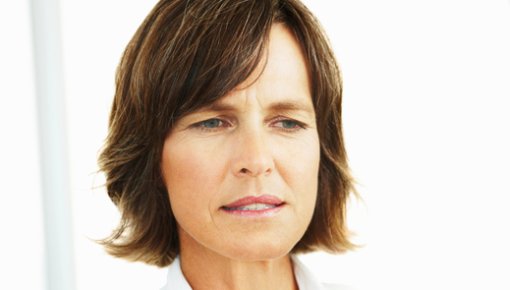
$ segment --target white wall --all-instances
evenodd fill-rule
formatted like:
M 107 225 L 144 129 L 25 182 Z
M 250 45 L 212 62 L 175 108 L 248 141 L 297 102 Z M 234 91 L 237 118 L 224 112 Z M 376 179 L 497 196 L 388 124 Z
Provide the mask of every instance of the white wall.
M 325 26 L 337 53 L 344 75 L 344 117 L 347 146 L 353 171 L 360 184 L 359 189 L 364 201 L 353 205 L 348 219 L 364 247 L 356 252 L 338 256 L 316 254 L 302 257 L 320 277 L 370 289 L 510 289 L 509 220 L 510 168 L 510 5 L 506 0 L 354 1 L 307 0 L 308 4 Z M 91 239 L 105 237 L 116 224 L 117 213 L 101 187 L 102 177 L 95 173 L 97 153 L 106 134 L 108 111 L 112 99 L 115 68 L 126 43 L 156 1 L 83 1 L 61 0 L 63 46 L 65 66 L 76 265 L 77 289 L 157 289 L 164 281 L 164 271 L 138 264 L 127 263 L 107 256 Z M 1 253 L 0 272 L 0 289 L 42 289 L 42 231 L 31 51 L 28 4 L 23 1 L 12 1 L 8 4 L 0 2 L 0 30 L 2 37 L 0 60 L 0 159 L 0 172 L 3 188 L 0 198 Z
M 28 1 L 0 1 L 0 187 L 0 289 L 39 289 L 44 285 L 43 264 L 43 238 L 40 182 L 38 162 L 39 157 L 37 144 L 35 90 L 34 85 L 32 61 L 32 47 L 28 9 Z
M 457 1 L 453 0 L 411 1 L 363 1 L 339 1 L 335 9 L 320 5 L 330 1 L 309 1 L 314 7 L 330 33 L 344 72 L 345 82 L 345 112 L 346 140 L 354 173 L 361 184 L 360 191 L 365 200 L 368 214 L 367 225 L 363 230 L 368 246 L 357 254 L 352 255 L 353 261 L 337 258 L 348 277 L 377 289 L 510 289 L 509 271 L 510 267 L 510 214 L 508 210 L 510 190 L 510 81 L 510 9 L 508 1 Z

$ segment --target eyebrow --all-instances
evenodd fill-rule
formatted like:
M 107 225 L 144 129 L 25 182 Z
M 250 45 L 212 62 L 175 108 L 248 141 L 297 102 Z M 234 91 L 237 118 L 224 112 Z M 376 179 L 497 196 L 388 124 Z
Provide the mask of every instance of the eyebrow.
M 267 110 L 273 112 L 286 111 L 284 112 L 301 111 L 312 115 L 315 113 L 313 106 L 310 106 L 301 102 L 291 101 L 277 101 L 279 102 L 274 102 L 270 104 Z M 238 109 L 234 105 L 226 103 L 216 102 L 204 107 L 201 111 L 227 112 L 231 111 L 235 111 Z
M 302 111 L 310 114 L 314 114 L 314 110 L 313 106 L 310 106 L 305 104 L 301 102 L 285 101 L 281 101 L 283 102 L 278 102 L 272 103 L 269 107 L 269 111 Z

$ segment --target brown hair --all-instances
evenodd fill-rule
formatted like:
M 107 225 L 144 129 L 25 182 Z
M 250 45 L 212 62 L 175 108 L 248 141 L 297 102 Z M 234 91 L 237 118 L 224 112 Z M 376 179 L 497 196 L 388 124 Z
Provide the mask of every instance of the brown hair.
M 180 251 L 175 218 L 172 213 L 167 192 L 162 180 L 160 165 L 163 145 L 165 138 L 179 118 L 219 99 L 233 89 L 251 74 L 260 60 L 273 23 L 283 23 L 292 30 L 300 44 L 308 64 L 312 82 L 312 95 L 321 147 L 318 196 L 313 218 L 303 237 L 294 247 L 293 253 L 322 249 L 331 252 L 341 252 L 352 248 L 345 222 L 346 203 L 349 194 L 354 192 L 353 182 L 349 172 L 342 134 L 341 113 L 342 84 L 339 69 L 328 41 L 318 22 L 303 4 L 296 0 L 161 0 L 152 10 L 127 46 L 117 71 L 116 90 L 109 123 L 109 133 L 99 160 L 100 169 L 105 173 L 108 194 L 121 211 L 120 225 L 109 238 L 101 241 L 111 255 L 161 266 L 169 265 Z

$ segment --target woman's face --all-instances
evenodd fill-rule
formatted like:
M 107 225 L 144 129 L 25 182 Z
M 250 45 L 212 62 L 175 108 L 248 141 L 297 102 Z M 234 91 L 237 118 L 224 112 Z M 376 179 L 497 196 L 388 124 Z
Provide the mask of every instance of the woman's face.
M 317 191 L 320 150 L 309 78 L 304 58 L 297 42 L 289 30 L 281 24 L 276 24 L 271 30 L 267 54 L 253 75 L 234 90 L 212 105 L 190 114 L 179 120 L 165 141 L 162 159 L 162 174 L 168 190 L 172 210 L 178 224 L 181 252 L 190 251 L 195 253 L 216 254 L 233 259 L 249 261 L 278 258 L 286 255 L 301 238 L 309 225 L 315 206 Z

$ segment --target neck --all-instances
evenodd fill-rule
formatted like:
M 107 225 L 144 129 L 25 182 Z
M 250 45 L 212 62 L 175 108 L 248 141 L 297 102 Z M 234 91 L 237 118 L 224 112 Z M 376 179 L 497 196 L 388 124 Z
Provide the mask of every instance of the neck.
M 180 258 L 182 272 L 188 282 L 194 290 L 213 290 L 217 289 L 228 290 L 249 290 L 254 289 L 261 290 L 270 289 L 297 290 L 298 288 L 294 275 L 292 262 L 289 255 L 273 259 L 256 261 L 245 261 L 232 259 L 210 251 L 202 251 L 195 249 L 188 249 L 181 247 Z

